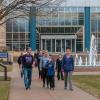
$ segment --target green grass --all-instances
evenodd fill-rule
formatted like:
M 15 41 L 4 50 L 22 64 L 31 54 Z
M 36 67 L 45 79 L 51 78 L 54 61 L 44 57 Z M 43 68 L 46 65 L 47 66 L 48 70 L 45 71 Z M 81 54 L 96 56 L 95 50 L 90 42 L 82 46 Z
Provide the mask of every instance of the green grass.
M 0 100 L 8 100 L 9 96 L 10 84 L 10 79 L 9 77 L 7 81 L 4 81 L 4 77 L 0 77 Z
M 7 65 L 7 71 L 10 72 L 12 71 L 12 65 Z M 4 68 L 0 66 L 0 72 L 4 72 Z
M 100 75 L 77 75 L 73 76 L 73 79 L 76 86 L 80 88 L 94 96 L 100 99 Z

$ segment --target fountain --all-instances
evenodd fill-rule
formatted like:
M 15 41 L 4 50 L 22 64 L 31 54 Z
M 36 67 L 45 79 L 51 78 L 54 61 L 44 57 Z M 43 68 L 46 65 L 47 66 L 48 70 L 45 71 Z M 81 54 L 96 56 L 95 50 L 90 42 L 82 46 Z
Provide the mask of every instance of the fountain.
M 86 53 L 88 54 L 88 57 L 86 56 L 86 58 L 85 58 L 85 63 L 83 63 L 83 60 L 81 56 L 80 57 L 78 57 L 78 54 L 76 54 L 76 56 L 75 56 L 75 66 L 92 66 L 93 67 L 93 66 L 100 66 L 100 62 L 97 61 L 97 45 L 96 45 L 96 37 L 93 34 L 91 38 L 91 42 L 90 42 L 90 51 Z M 79 58 L 79 59 L 78 59 Z
M 92 35 L 91 40 L 90 48 L 89 61 L 89 65 L 92 66 L 92 65 L 95 66 L 96 64 L 96 57 L 97 53 L 96 44 L 96 39 L 94 35 Z
M 86 56 L 85 63 L 86 61 L 85 66 L 89 65 L 88 64 L 88 61 Z
M 80 56 L 78 64 L 80 65 L 78 66 L 81 66 L 83 62 L 82 59 L 82 57 Z

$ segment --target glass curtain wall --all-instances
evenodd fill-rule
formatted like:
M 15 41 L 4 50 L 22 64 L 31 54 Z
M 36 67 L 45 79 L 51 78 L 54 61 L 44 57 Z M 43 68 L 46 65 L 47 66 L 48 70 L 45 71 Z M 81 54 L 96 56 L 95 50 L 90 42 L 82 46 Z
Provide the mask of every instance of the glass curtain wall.
M 8 21 L 7 20 L 6 27 L 6 41 L 7 47 L 8 49 L 13 51 L 14 50 L 18 51 L 23 50 L 27 47 L 29 46 L 29 23 L 27 19 L 21 18 L 15 18 L 17 19 L 12 19 Z
M 46 34 L 51 35 L 56 34 L 71 35 L 77 35 L 77 39 L 75 40 L 71 39 L 72 43 L 74 43 L 76 40 L 76 45 L 72 45 L 72 50 L 74 53 L 76 48 L 76 51 L 83 51 L 83 44 L 84 46 L 83 41 L 84 41 L 83 38 L 84 32 L 83 34 L 84 26 L 84 8 L 80 7 L 81 8 L 73 7 L 60 7 L 50 6 L 48 7 L 43 8 L 42 7 L 41 12 L 46 15 L 44 16 L 37 16 L 37 29 L 40 34 Z M 53 51 L 58 52 L 60 51 L 61 53 L 61 48 L 60 49 L 58 45 L 59 43 L 60 47 L 61 47 L 61 44 L 58 39 L 56 42 L 55 40 L 51 40 L 54 42 L 55 41 L 55 44 L 53 43 L 52 47 L 54 47 L 52 51 L 53 53 Z M 64 49 L 65 52 L 66 45 L 62 45 Z M 66 40 L 63 40 L 61 39 L 63 43 Z M 47 48 L 51 50 L 48 46 Z

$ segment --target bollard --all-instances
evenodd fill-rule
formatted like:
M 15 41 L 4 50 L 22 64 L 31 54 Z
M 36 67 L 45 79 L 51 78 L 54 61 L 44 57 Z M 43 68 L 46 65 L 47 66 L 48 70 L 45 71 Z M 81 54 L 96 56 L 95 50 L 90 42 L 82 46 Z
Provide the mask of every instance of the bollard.
M 5 64 L 0 63 L 0 66 L 4 68 L 4 80 L 7 80 L 7 66 L 3 65 Z
M 5 67 L 4 70 L 4 79 L 7 80 L 7 67 Z

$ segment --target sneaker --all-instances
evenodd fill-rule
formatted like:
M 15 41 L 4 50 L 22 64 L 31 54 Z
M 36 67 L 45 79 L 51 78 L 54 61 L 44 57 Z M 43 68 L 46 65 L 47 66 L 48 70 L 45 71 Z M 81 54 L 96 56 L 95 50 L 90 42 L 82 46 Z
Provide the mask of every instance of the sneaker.
M 43 89 L 45 86 L 45 84 L 43 84 Z
M 21 74 L 21 78 L 23 78 L 23 72 L 19 73 Z
M 31 89 L 30 85 L 28 88 L 29 89 Z
M 26 91 L 27 90 L 30 88 L 26 87 Z

